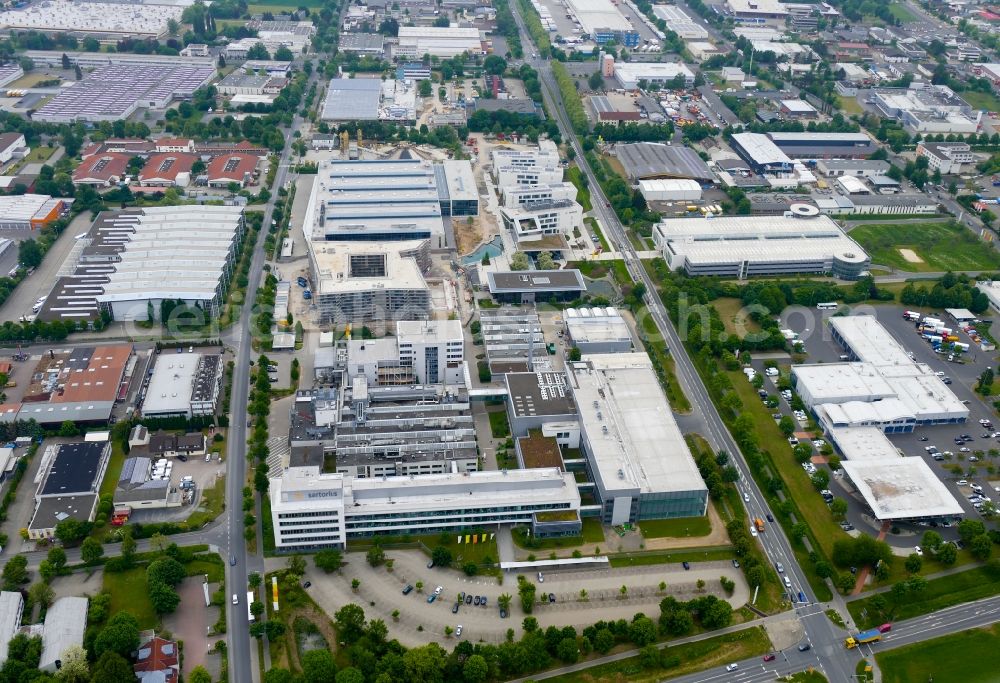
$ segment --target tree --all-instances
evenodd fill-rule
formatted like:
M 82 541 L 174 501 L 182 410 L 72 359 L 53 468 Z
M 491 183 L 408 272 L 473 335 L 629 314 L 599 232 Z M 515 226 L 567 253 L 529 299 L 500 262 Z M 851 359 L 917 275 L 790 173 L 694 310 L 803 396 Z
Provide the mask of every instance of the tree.
M 83 522 L 72 517 L 68 517 L 57 524 L 55 528 L 55 537 L 65 545 L 72 546 L 83 540 L 90 532 L 92 524 L 88 522 Z
M 968 545 L 971 555 L 976 559 L 982 561 L 988 560 L 992 552 L 992 541 L 986 534 L 982 534 L 971 539 Z
M 985 534 L 985 526 L 981 521 L 970 519 L 963 519 L 958 525 L 958 532 L 961 539 L 966 544 L 970 543 L 973 538 Z
M 921 556 L 915 553 L 911 553 L 904 562 L 904 566 L 909 573 L 916 574 L 921 570 L 923 562 Z
M 81 558 L 84 563 L 88 565 L 93 565 L 99 562 L 104 553 L 103 545 L 96 539 L 92 537 L 87 537 L 83 542 L 81 546 Z
M 556 268 L 556 266 L 551 252 L 546 251 L 540 253 L 536 258 L 536 265 L 539 270 L 552 270 Z
M 989 395 L 992 393 L 994 378 L 994 373 L 991 368 L 987 368 L 980 375 L 976 389 L 977 392 L 985 396 Z
M 593 644 L 595 651 L 605 655 L 615 644 L 615 638 L 612 632 L 606 628 L 602 628 L 597 631 L 595 635 Z
M 352 591 L 357 592 L 358 588 L 360 587 L 361 583 L 360 579 L 356 578 L 353 578 L 351 582 Z
M 148 595 L 150 602 L 158 614 L 164 614 L 171 613 L 175 611 L 180 602 L 180 597 L 170 585 L 162 582 L 157 582 L 148 585 Z
M 316 553 L 314 557 L 314 563 L 316 567 L 323 570 L 324 572 L 329 573 L 340 569 L 343 562 L 341 552 L 336 550 L 323 550 Z
M 484 657 L 479 654 L 473 654 L 467 658 L 461 672 L 466 683 L 481 683 L 487 679 L 489 675 L 489 665 Z
M 833 516 L 837 519 L 843 518 L 849 509 L 846 500 L 839 498 L 835 498 L 830 505 L 830 509 Z
M 953 544 L 949 543 L 941 545 L 936 554 L 936 559 L 942 564 L 946 566 L 952 566 L 957 560 L 957 549 Z
M 419 83 L 418 90 L 419 95 L 424 98 L 431 97 L 433 90 L 433 86 L 430 80 L 426 79 L 422 79 Z
M 779 421 L 778 427 L 787 438 L 795 431 L 795 423 L 792 417 L 784 414 Z
M 114 652 L 108 651 L 102 654 L 94 665 L 91 673 L 93 682 L 108 683 L 134 683 L 136 679 L 135 674 L 130 663 L 120 655 Z M 191 678 L 188 683 L 195 683 L 195 679 Z
M 483 62 L 483 69 L 487 74 L 502 75 L 507 67 L 506 61 L 498 55 L 488 55 Z
M 270 60 L 271 56 L 265 46 L 262 42 L 258 42 L 251 47 L 247 52 L 246 59 L 249 60 Z
M 264 676 L 264 683 L 292 683 L 300 679 L 295 678 L 291 672 L 286 669 L 276 667 L 267 671 Z
M 592 73 L 588 78 L 588 84 L 591 90 L 595 91 L 599 90 L 603 87 L 604 83 L 604 79 L 602 74 L 600 70 L 599 70 Z
M 213 683 L 210 673 L 202 666 L 198 664 L 190 673 L 187 678 L 187 683 Z
M 517 250 L 511 257 L 510 262 L 510 269 L 513 271 L 519 271 L 528 270 L 530 265 L 529 259 L 525 253 Z M 23 246 L 24 242 L 21 243 Z
M 288 570 L 290 573 L 300 577 L 304 575 L 306 570 L 306 563 L 304 558 L 300 555 L 292 555 L 288 561 Z
M 79 434 L 79 430 L 75 422 L 67 420 L 62 422 L 58 431 L 58 436 L 66 438 L 70 438 L 75 437 Z
M 581 360 L 582 356 L 582 352 L 578 346 L 572 346 L 569 351 L 569 360 L 572 362 L 577 362 Z
M 303 679 L 310 683 L 335 683 L 337 668 L 330 650 L 318 649 L 305 652 L 301 658 L 302 671 Z
M 643 616 L 634 620 L 629 626 L 629 639 L 640 648 L 655 641 L 657 633 L 656 624 L 648 617 Z
M 42 582 L 35 582 L 30 588 L 28 594 L 29 600 L 34 604 L 38 604 L 44 607 L 48 607 L 52 602 L 54 598 L 54 591 L 48 583 Z
M 256 591 L 262 583 L 262 578 L 260 574 L 256 572 L 253 572 L 248 575 L 248 585 L 252 590 Z
M 450 566 L 453 560 L 451 551 L 445 546 L 439 545 L 433 549 L 431 558 L 433 562 L 434 566 L 442 567 L 446 567 Z
M 158 583 L 163 583 L 171 587 L 175 587 L 182 582 L 186 575 L 186 571 L 183 565 L 176 560 L 170 557 L 166 557 L 155 560 L 147 566 L 147 584 L 152 585 Z
M 59 680 L 68 683 L 88 683 L 91 679 L 87 657 L 87 653 L 81 646 L 73 645 L 61 654 L 61 667 L 59 670 Z
M 19 591 L 21 585 L 28 581 L 27 558 L 23 555 L 14 555 L 5 565 L 2 572 L 3 590 L 10 591 Z
M 556 648 L 556 656 L 565 663 L 570 664 L 577 662 L 579 658 L 579 650 L 576 638 L 567 637 L 560 640 Z
M 940 547 L 943 541 L 941 536 L 937 531 L 929 530 L 923 534 L 921 541 L 921 545 L 924 549 L 929 550 L 933 553 L 936 553 Z
M 274 60 L 281 61 L 294 61 L 294 56 L 290 49 L 283 45 L 277 48 L 273 56 Z
M 127 657 L 139 646 L 139 630 L 137 620 L 132 614 L 123 611 L 117 613 L 110 618 L 106 626 L 99 632 L 94 641 L 94 654 L 99 657 L 108 651 Z
M 127 567 L 131 567 L 134 562 L 134 557 L 137 546 L 135 539 L 133 538 L 131 529 L 127 527 L 123 530 L 120 551 L 120 556 L 123 564 Z
M 365 617 L 364 610 L 359 606 L 353 603 L 349 603 L 336 612 L 334 616 L 334 625 L 341 639 L 350 644 L 356 642 L 364 633 Z
M 366 556 L 366 560 L 371 567 L 377 567 L 385 562 L 385 553 L 380 544 L 376 544 L 367 551 Z
M 525 580 L 520 583 L 518 591 L 521 603 L 522 609 L 527 615 L 532 613 L 535 599 L 536 587 L 533 583 Z
M 19 263 L 26 268 L 34 268 L 39 266 L 43 259 L 44 255 L 41 248 L 35 239 L 27 239 L 19 242 L 18 259 Z

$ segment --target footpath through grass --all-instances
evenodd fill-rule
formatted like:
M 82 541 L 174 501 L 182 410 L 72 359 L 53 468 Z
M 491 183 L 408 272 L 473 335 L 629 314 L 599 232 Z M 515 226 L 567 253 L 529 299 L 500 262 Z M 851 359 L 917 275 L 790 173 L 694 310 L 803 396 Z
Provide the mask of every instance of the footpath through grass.
M 1000 644 L 1000 625 L 994 624 L 991 628 L 973 629 L 876 654 L 875 658 L 881 671 L 883 683 L 911 683 L 931 680 L 935 683 L 994 683 L 998 680 L 997 649 Z
M 849 235 L 868 251 L 874 264 L 889 266 L 903 271 L 918 272 L 989 270 L 1000 268 L 1000 253 L 976 237 L 972 232 L 953 221 L 920 223 L 880 223 L 857 226 L 850 231 Z M 910 249 L 920 262 L 909 261 L 899 249 Z
M 701 671 L 731 662 L 762 655 L 770 651 L 773 647 L 762 627 L 754 627 L 732 633 L 717 636 L 700 641 L 663 648 L 657 662 L 650 661 L 639 655 L 615 662 L 595 666 L 581 671 L 545 679 L 553 683 L 617 683 L 624 680 L 633 683 L 647 683 Z
M 1000 594 L 1000 576 L 990 572 L 987 567 L 979 567 L 962 572 L 929 580 L 925 589 L 917 594 L 907 593 L 901 604 L 897 604 L 889 593 L 875 595 L 847 603 L 848 609 L 857 625 L 862 628 L 870 628 L 890 620 L 903 620 L 923 615 L 952 606 Z M 862 617 L 863 612 L 867 615 Z

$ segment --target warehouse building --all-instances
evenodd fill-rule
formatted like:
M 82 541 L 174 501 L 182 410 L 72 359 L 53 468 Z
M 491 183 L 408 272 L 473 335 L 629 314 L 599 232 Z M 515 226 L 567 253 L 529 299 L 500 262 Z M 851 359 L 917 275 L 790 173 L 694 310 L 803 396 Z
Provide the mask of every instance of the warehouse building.
M 0 26 L 10 31 L 39 31 L 43 33 L 65 32 L 77 38 L 93 37 L 106 41 L 115 41 L 125 38 L 153 39 L 167 34 L 170 21 L 182 22 L 183 5 L 170 3 L 130 3 L 123 7 L 120 3 L 59 0 L 47 0 L 15 7 L 0 13 Z
M 579 415 L 581 449 L 585 455 L 601 510 L 602 523 L 617 525 L 655 519 L 702 516 L 707 512 L 708 491 L 674 417 L 649 358 L 645 353 L 587 355 L 579 362 L 568 364 L 568 389 L 576 404 Z
M 750 133 L 736 133 L 731 136 L 730 145 L 741 158 L 749 164 L 752 170 L 763 175 L 770 174 L 786 174 L 791 173 L 794 167 L 794 163 L 766 134 Z
M 106 471 L 111 452 L 110 441 L 72 443 L 50 446 L 43 455 L 42 476 L 35 494 L 35 509 L 28 527 L 28 537 L 35 540 L 51 539 L 59 522 L 71 518 L 81 522 L 90 522 L 94 520 L 98 501 L 98 493 Z
M 877 143 L 865 133 L 797 132 L 771 132 L 766 134 L 777 148 L 793 159 L 849 159 L 869 156 L 878 149 Z
M 613 307 L 583 307 L 566 309 L 564 313 L 566 332 L 573 346 L 578 347 L 583 354 L 606 353 L 629 353 L 632 349 L 632 339 L 628 324 L 617 309 Z
M 661 143 L 641 142 L 640 143 L 618 144 L 614 146 L 613 153 L 622 165 L 630 181 L 654 179 L 691 179 L 703 183 L 712 183 L 714 177 L 708 166 L 694 150 L 682 145 L 673 145 Z
M 473 27 L 439 27 L 417 26 L 400 26 L 398 36 L 398 46 L 394 47 L 393 56 L 408 59 L 422 59 L 426 54 L 443 59 L 449 59 L 462 54 L 481 55 L 486 53 L 484 42 L 478 29 Z
M 687 218 L 664 220 L 655 226 L 653 232 L 654 243 L 672 270 L 684 270 L 691 275 L 705 275 L 743 279 L 752 276 L 794 273 L 829 273 L 842 279 L 857 279 L 867 271 L 870 259 L 864 250 L 844 233 L 829 217 L 816 215 L 816 208 L 803 205 L 793 205 L 786 216 Z
M 50 123 L 92 123 L 125 120 L 139 109 L 164 109 L 175 100 L 190 99 L 196 90 L 213 79 L 216 74 L 215 66 L 190 66 L 183 64 L 164 65 L 112 64 L 86 74 L 84 79 L 64 88 L 53 98 L 38 109 L 33 115 L 33 119 Z
M 141 410 L 143 417 L 169 417 L 182 416 L 187 418 L 214 415 L 222 377 L 222 365 L 220 356 L 191 352 L 176 354 L 162 354 L 158 356 L 147 386 Z
M 84 249 L 84 257 L 96 260 L 103 258 L 114 266 L 96 299 L 98 306 L 118 321 L 160 319 L 164 301 L 179 302 L 202 310 L 206 319 L 219 317 L 235 265 L 235 259 L 246 227 L 242 208 L 230 206 L 181 206 L 177 207 L 151 207 L 127 210 L 100 217 L 91 231 L 100 239 Z M 46 303 L 47 310 L 54 310 L 58 300 Z
M 669 5 L 653 5 L 653 11 L 655 16 L 663 20 L 666 24 L 666 28 L 686 40 L 706 40 L 709 36 L 708 30 L 695 21 L 677 6 Z
M 784 19 L 788 14 L 788 10 L 779 0 L 726 0 L 726 5 L 730 13 L 736 18 L 737 22 L 746 21 L 753 23 L 763 23 L 759 20 L 776 19 Z
M 658 201 L 699 201 L 702 197 L 702 187 L 697 181 L 689 179 L 656 179 L 654 180 L 640 180 L 638 184 L 640 191 L 647 202 Z
M 906 520 L 920 520 L 962 517 L 964 510 L 945 485 L 922 458 L 903 458 L 898 456 L 893 458 L 870 458 L 842 461 L 841 465 L 847 478 L 854 486 L 872 512 L 874 517 L 881 522 L 896 522 Z
M 982 111 L 973 109 L 957 94 L 945 85 L 933 85 L 918 83 L 907 89 L 896 88 L 876 89 L 872 91 L 873 104 L 882 115 L 899 120 L 909 132 L 922 134 L 935 133 L 945 133 L 968 134 L 977 132 L 982 118 Z
M 344 548 L 347 540 L 387 534 L 459 532 L 471 528 L 487 528 L 502 524 L 529 524 L 533 536 L 578 534 L 581 527 L 579 516 L 580 498 L 574 476 L 557 468 L 429 474 L 417 477 L 356 478 L 337 473 L 322 474 L 318 465 L 288 468 L 280 477 L 272 478 L 269 492 L 276 547 L 280 552 L 322 547 Z
M 377 57 L 383 56 L 385 48 L 384 38 L 381 34 L 363 33 L 355 33 L 342 33 L 338 38 L 338 50 L 345 53 L 352 54 L 367 55 Z
M 816 167 L 820 174 L 827 177 L 853 176 L 864 178 L 871 178 L 885 175 L 889 170 L 890 166 L 889 162 L 882 160 L 848 159 L 820 159 Z
M 22 594 L 18 591 L 1 591 L 0 596 L 0 665 L 7 661 L 8 655 L 8 648 L 9 642 L 16 634 L 20 628 L 24 602 Z
M 113 497 L 116 513 L 130 515 L 134 509 L 161 509 L 169 507 L 179 507 L 182 503 L 182 497 L 176 490 L 172 490 L 172 482 L 169 474 L 160 474 L 151 458 L 143 456 L 126 458 Z M 160 465 L 166 467 L 165 459 Z
M 330 80 L 320 119 L 327 121 L 371 121 L 379 119 L 379 108 L 381 103 L 382 83 L 379 79 L 365 78 L 335 78 Z
M 180 65 L 202 67 L 214 69 L 217 63 L 213 56 L 141 54 L 117 52 L 95 52 L 52 50 L 25 50 L 23 54 L 37 66 L 61 68 L 64 54 L 71 65 L 75 66 L 79 65 L 83 70 L 96 69 L 111 65 L 142 66 L 152 66 L 156 67 Z
M 623 89 L 633 90 L 639 87 L 640 82 L 650 85 L 655 84 L 661 86 L 670 84 L 679 79 L 683 79 L 684 87 L 692 87 L 694 82 L 694 74 L 687 66 L 681 63 L 661 62 L 614 62 L 614 76 Z
M 52 673 L 61 667 L 60 660 L 71 647 L 83 647 L 88 611 L 88 597 L 59 597 L 46 611 L 42 633 L 42 651 L 38 667 L 42 671 Z
M 65 205 L 62 199 L 52 197 L 48 195 L 32 194 L 6 195 L 0 196 L 0 230 L 35 230 L 46 226 L 59 218 L 65 210 Z
M 580 24 L 584 33 L 588 34 L 595 43 L 602 45 L 612 41 L 627 48 L 633 48 L 639 45 L 640 37 L 639 33 L 611 0 L 567 0 L 566 7 Z
M 888 331 L 871 316 L 842 316 L 829 319 L 831 337 L 845 349 L 849 362 L 842 363 L 799 365 L 792 367 L 792 381 L 803 400 L 815 413 L 823 425 L 828 428 L 872 426 L 888 433 L 906 433 L 924 425 L 965 423 L 970 411 L 927 365 L 916 363 Z

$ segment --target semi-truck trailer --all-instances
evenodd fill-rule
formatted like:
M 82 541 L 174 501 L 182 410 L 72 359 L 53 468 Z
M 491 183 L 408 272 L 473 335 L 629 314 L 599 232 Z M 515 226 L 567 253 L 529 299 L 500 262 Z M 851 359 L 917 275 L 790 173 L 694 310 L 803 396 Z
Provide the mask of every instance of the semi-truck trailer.
M 852 649 L 862 644 L 866 644 L 880 641 L 882 636 L 882 631 L 878 628 L 874 628 L 859 633 L 853 636 L 848 637 L 845 641 L 845 648 Z
M 755 526 L 758 532 L 763 532 L 765 527 L 763 519 L 757 517 L 754 521 Z

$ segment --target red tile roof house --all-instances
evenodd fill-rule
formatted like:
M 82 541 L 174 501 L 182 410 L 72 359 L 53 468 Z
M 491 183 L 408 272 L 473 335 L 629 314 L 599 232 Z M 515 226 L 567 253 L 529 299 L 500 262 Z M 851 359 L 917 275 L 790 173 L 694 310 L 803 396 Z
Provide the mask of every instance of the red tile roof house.
M 73 172 L 72 177 L 74 185 L 89 185 L 95 187 L 110 187 L 121 182 L 126 174 L 131 155 L 122 153 L 106 153 L 93 155 L 85 159 Z
M 144 187 L 164 187 L 177 186 L 186 187 L 190 182 L 190 172 L 198 156 L 194 154 L 182 153 L 157 153 L 151 155 L 139 174 L 139 184 Z
M 179 665 L 178 648 L 176 642 L 163 639 L 150 632 L 144 632 L 141 644 L 137 653 L 134 669 L 137 679 L 143 683 L 176 683 L 179 679 L 180 669 Z
M 241 188 L 256 183 L 255 172 L 260 159 L 257 155 L 241 153 L 221 154 L 212 159 L 208 165 L 206 173 L 208 186 L 224 187 L 233 182 L 239 184 Z

